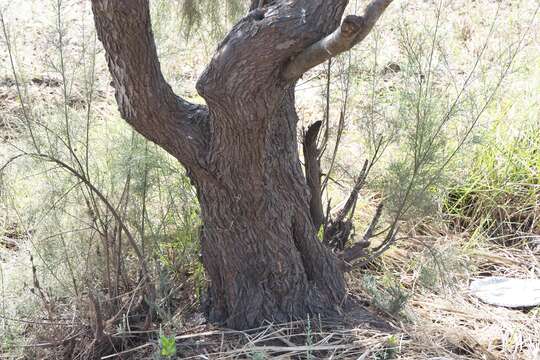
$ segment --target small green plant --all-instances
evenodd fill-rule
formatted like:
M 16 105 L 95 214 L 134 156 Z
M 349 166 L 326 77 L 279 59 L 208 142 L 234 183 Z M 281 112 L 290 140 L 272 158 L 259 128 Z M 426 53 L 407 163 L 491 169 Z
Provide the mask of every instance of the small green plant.
M 176 355 L 176 342 L 174 336 L 168 336 L 161 334 L 159 344 L 160 342 L 160 355 L 163 357 L 170 358 L 175 355 Z
M 437 290 L 443 288 L 450 288 L 457 283 L 458 277 L 463 274 L 469 269 L 469 265 L 464 259 L 462 254 L 452 247 L 439 249 L 429 248 L 422 254 L 421 263 L 414 266 L 414 270 L 417 274 L 417 285 L 430 290 Z
M 377 360 L 389 360 L 396 359 L 399 352 L 398 342 L 397 338 L 393 335 L 386 340 L 385 348 L 379 351 L 374 354 L 374 359 Z
M 250 357 L 251 360 L 266 360 L 267 358 L 266 354 L 263 352 L 254 352 Z
M 367 293 L 371 296 L 373 305 L 380 310 L 385 312 L 393 316 L 398 316 L 402 313 L 411 294 L 400 284 L 399 280 L 390 275 L 385 275 L 379 278 L 376 277 L 370 274 L 366 274 L 363 278 L 363 286 Z
M 320 241 L 323 241 L 324 237 L 324 227 L 325 226 L 321 225 L 318 231 L 317 236 Z

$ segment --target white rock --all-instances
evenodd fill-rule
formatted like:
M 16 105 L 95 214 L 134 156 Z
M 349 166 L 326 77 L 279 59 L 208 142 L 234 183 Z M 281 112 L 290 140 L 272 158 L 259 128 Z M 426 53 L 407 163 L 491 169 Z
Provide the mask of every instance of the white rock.
M 493 305 L 512 308 L 529 307 L 540 306 L 540 279 L 522 279 L 498 277 L 491 277 L 472 281 L 470 285 L 470 290 L 472 295 L 477 297 L 486 303 Z

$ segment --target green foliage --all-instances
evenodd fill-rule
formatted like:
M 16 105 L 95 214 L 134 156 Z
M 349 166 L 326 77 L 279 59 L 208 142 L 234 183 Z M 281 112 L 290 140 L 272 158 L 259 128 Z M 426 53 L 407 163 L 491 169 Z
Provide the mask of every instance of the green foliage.
M 197 32 L 207 32 L 214 41 L 220 40 L 231 26 L 235 22 L 243 15 L 247 14 L 247 10 L 249 6 L 249 1 L 245 0 L 230 0 L 224 1 L 202 0 L 177 0 L 173 1 L 163 0 L 153 2 L 153 9 L 156 14 L 160 14 L 163 21 L 173 21 L 176 27 L 176 32 L 184 35 L 185 39 L 190 39 Z
M 164 322 L 169 322 L 178 306 L 179 291 L 193 291 L 203 280 L 196 239 L 199 225 L 196 196 L 184 169 L 172 157 L 134 132 L 118 115 L 114 98 L 107 96 L 109 88 L 106 66 L 97 56 L 97 44 L 88 6 L 74 21 L 63 21 L 66 10 L 65 3 L 51 2 L 50 26 L 44 34 L 53 45 L 47 48 L 42 70 L 55 81 L 44 81 L 39 88 L 25 76 L 23 62 L 14 62 L 9 74 L 18 85 L 7 88 L 13 103 L 25 111 L 15 111 L 16 136 L 0 147 L 17 160 L 2 170 L 2 203 L 10 208 L 5 222 L 16 224 L 17 233 L 24 234 L 25 251 L 18 256 L 10 255 L 10 270 L 7 296 L 1 300 L 22 299 L 8 302 L 2 309 L 2 317 L 32 319 L 46 311 L 50 318 L 64 316 L 61 312 L 67 306 L 82 315 L 80 321 L 96 329 L 96 317 L 87 297 L 91 295 L 100 305 L 99 311 L 103 321 L 115 318 L 114 328 L 123 334 L 133 325 L 134 311 L 155 312 L 156 318 Z M 32 253 L 44 296 L 36 296 L 38 292 L 28 293 L 28 285 L 33 283 L 31 265 L 28 260 L 27 252 Z M 6 347 L 10 338 L 16 339 L 26 330 L 13 327 L 0 330 Z M 16 33 L 4 34 L 3 39 L 15 49 Z M 137 309 L 132 309 L 133 301 L 140 298 L 146 301 Z M 179 273 L 186 288 L 178 289 Z M 78 39 L 68 46 L 67 39 Z M 194 301 L 192 297 L 186 296 L 184 301 Z M 2 156 L 0 167 L 7 161 Z
M 161 334 L 159 344 L 160 342 L 160 354 L 161 356 L 169 358 L 175 355 L 176 355 L 176 341 L 173 335 L 169 337 Z
M 502 19 L 497 8 L 489 16 L 485 32 L 477 41 L 478 50 L 467 58 L 458 58 L 458 50 L 454 48 L 455 44 L 447 40 L 452 36 L 445 17 L 449 8 L 432 6 L 429 12 L 432 20 L 420 25 L 417 19 L 407 18 L 407 12 L 403 11 L 399 21 L 393 23 L 396 44 L 375 33 L 368 49 L 363 50 L 362 56 L 367 59 L 365 66 L 352 69 L 357 75 L 353 82 L 358 89 L 368 89 L 368 93 L 356 94 L 352 91 L 350 103 L 357 108 L 362 117 L 358 124 L 365 150 L 376 163 L 369 184 L 370 188 L 383 194 L 386 211 L 395 219 L 414 219 L 435 213 L 438 209 L 442 195 L 455 174 L 463 151 L 470 151 L 479 135 L 481 121 L 487 119 L 496 103 L 503 81 L 510 76 L 510 68 L 524 44 L 520 38 L 506 39 L 513 45 L 503 51 L 498 48 L 494 39 Z M 391 56 L 385 52 L 389 45 L 394 45 Z M 452 65 L 458 63 L 457 69 Z
M 268 358 L 265 353 L 261 352 L 256 352 L 251 355 L 250 354 L 250 359 L 253 360 L 264 360 L 268 359 Z
M 399 353 L 399 344 L 397 338 L 393 335 L 386 340 L 385 348 L 376 352 L 375 351 L 374 357 L 373 355 L 374 360 L 390 360 L 395 359 L 398 357 Z
M 472 158 L 471 165 L 467 175 L 450 189 L 443 205 L 444 211 L 458 228 L 479 228 L 492 236 L 496 236 L 513 241 L 514 234 L 518 233 L 524 235 L 537 233 L 540 228 L 537 220 L 540 215 L 539 197 L 540 173 L 540 141 L 538 135 L 540 131 L 539 123 L 527 125 L 521 129 L 517 129 L 512 125 L 502 120 L 494 124 L 491 130 L 485 133 L 483 137 L 483 146 L 479 147 Z
M 410 297 L 410 293 L 401 285 L 400 281 L 390 274 L 386 274 L 380 277 L 370 274 L 365 274 L 362 279 L 362 286 L 367 293 L 371 298 L 371 302 L 376 308 L 393 316 L 400 316 L 405 308 L 407 302 Z
M 437 291 L 445 288 L 452 289 L 458 282 L 459 278 L 469 270 L 469 265 L 464 259 L 464 255 L 457 250 L 451 247 L 440 248 L 433 248 L 431 247 L 419 254 L 419 259 L 415 259 L 410 262 L 409 267 L 415 274 L 415 278 L 416 286 L 433 291 Z
M 317 233 L 317 236 L 320 241 L 322 241 L 324 238 L 324 225 L 321 225 Z

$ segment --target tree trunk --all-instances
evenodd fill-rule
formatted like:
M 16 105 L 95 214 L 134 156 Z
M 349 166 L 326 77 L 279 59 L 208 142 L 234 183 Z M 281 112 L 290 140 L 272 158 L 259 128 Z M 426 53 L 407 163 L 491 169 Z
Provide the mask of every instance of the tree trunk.
M 243 145 L 236 136 L 233 140 L 236 144 L 226 144 L 212 162 L 219 182 L 194 179 L 197 187 L 204 225 L 201 240 L 203 263 L 211 281 L 209 295 L 210 320 L 222 322 L 233 328 L 247 328 L 259 326 L 263 320 L 286 321 L 304 317 L 308 314 L 333 314 L 345 299 L 345 286 L 342 272 L 338 268 L 336 259 L 317 238 L 309 210 L 309 192 L 300 166 L 296 134 L 297 117 L 294 108 L 294 97 L 292 89 L 288 89 L 277 112 L 265 121 L 269 126 L 261 133 L 261 144 L 251 142 L 249 135 Z M 263 111 L 256 106 L 250 106 L 213 114 L 216 121 L 226 122 L 231 113 L 243 113 L 246 118 Z
M 142 134 L 176 157 L 186 168 L 197 189 L 203 223 L 201 234 L 202 260 L 209 279 L 208 312 L 210 320 L 221 322 L 232 328 L 243 329 L 258 326 L 265 320 L 287 321 L 311 314 L 327 315 L 336 313 L 345 301 L 346 293 L 341 261 L 317 239 L 317 230 L 310 212 L 310 192 L 299 161 L 294 91 L 295 83 L 305 70 L 335 55 L 328 49 L 344 51 L 354 45 L 358 35 L 367 32 L 363 26 L 374 26 L 368 9 L 364 17 L 350 17 L 339 27 L 348 0 L 297 0 L 251 1 L 252 11 L 236 25 L 222 43 L 196 85 L 207 106 L 195 105 L 177 97 L 162 76 L 152 34 L 147 0 L 92 0 L 98 35 L 104 46 L 121 115 Z M 392 0 L 374 0 L 387 5 Z

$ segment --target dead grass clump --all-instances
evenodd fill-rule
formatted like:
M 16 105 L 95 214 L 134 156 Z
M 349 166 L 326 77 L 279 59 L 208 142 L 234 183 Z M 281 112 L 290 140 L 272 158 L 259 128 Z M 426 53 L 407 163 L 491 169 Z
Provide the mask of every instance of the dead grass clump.
M 386 354 L 396 350 L 401 346 L 403 341 L 399 334 L 393 334 L 367 327 L 344 328 L 338 323 L 316 320 L 290 322 L 286 324 L 269 324 L 253 330 L 243 331 L 224 330 L 205 325 L 187 329 L 175 336 L 177 356 L 182 359 L 200 359 L 201 357 L 209 359 L 358 359 L 387 359 Z M 106 357 L 111 358 L 120 357 L 133 359 L 152 358 L 152 354 L 159 353 L 159 346 L 157 340 L 124 352 Z
M 402 350 L 412 359 L 421 359 L 437 356 L 444 358 L 483 359 L 538 359 L 540 340 L 540 309 L 510 309 L 492 306 L 484 303 L 470 295 L 468 288 L 471 278 L 482 276 L 504 276 L 525 278 L 538 276 L 539 252 L 524 248 L 510 248 L 487 241 L 476 241 L 469 236 L 440 236 L 439 231 L 432 237 L 424 236 L 420 239 L 414 239 L 407 244 L 401 244 L 397 250 L 389 253 L 382 260 L 388 269 L 398 270 L 404 286 L 411 291 L 411 297 L 407 307 L 408 318 L 400 320 L 400 330 L 410 338 L 410 345 Z M 435 254 L 445 253 L 446 249 L 452 249 L 453 256 L 446 258 L 442 256 L 438 261 L 440 268 L 432 264 L 431 271 L 434 278 L 439 278 L 439 286 L 425 286 L 420 282 L 425 253 L 421 248 L 430 247 Z

